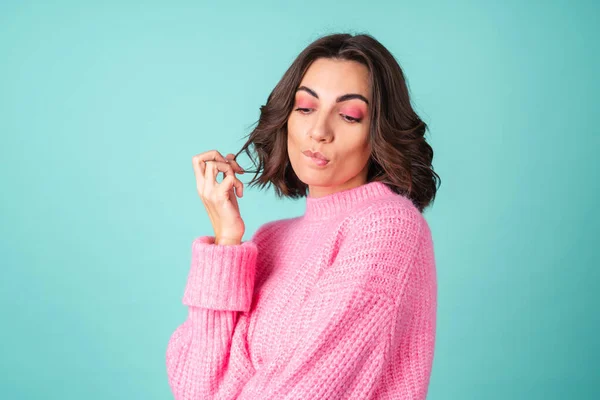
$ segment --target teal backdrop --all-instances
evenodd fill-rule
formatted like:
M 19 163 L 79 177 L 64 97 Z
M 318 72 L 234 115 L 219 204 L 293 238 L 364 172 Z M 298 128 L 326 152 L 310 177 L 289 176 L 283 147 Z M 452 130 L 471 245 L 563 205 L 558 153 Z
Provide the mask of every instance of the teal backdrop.
M 428 399 L 599 399 L 600 395 L 598 287 L 600 283 L 598 245 L 600 218 L 598 210 L 600 137 L 598 127 L 600 53 L 598 19 L 600 3 L 591 1 L 409 1 L 202 2 L 198 1 L 39 1 L 0 1 L 0 185 L 1 318 L 0 397 L 7 399 L 170 399 L 164 356 L 170 335 L 185 319 L 188 311 L 181 302 L 194 238 L 213 231 L 196 189 L 191 157 L 205 151 L 237 152 L 258 118 L 260 106 L 299 52 L 317 37 L 333 32 L 370 33 L 395 55 L 407 76 L 415 110 L 429 126 L 427 137 L 435 152 L 433 166 L 442 179 L 435 203 L 424 212 L 433 233 L 439 287 L 436 348 Z M 246 223 L 245 241 L 264 222 L 303 214 L 304 200 L 279 200 L 272 189 L 247 189 L 239 207 Z

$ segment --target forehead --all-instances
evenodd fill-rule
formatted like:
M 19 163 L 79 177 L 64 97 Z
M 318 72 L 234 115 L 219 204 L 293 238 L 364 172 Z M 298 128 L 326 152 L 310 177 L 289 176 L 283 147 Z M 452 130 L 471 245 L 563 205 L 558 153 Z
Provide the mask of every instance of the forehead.
M 371 95 L 368 68 L 364 65 L 355 61 L 326 59 L 322 58 L 314 61 L 309 67 L 301 81 L 300 85 L 306 86 L 314 90 L 318 94 L 320 99 L 327 98 L 334 98 L 347 93 L 356 93 L 361 94 L 370 99 Z

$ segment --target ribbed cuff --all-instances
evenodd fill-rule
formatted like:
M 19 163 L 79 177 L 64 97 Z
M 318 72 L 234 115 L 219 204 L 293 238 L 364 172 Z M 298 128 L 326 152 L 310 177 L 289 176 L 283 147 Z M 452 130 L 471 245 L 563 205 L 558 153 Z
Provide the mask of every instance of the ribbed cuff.
M 190 270 L 182 302 L 186 305 L 218 310 L 243 311 L 249 311 L 253 296 L 257 253 L 258 253 L 256 244 L 249 240 L 238 245 L 216 245 L 214 236 L 203 236 L 195 239 L 192 244 L 192 258 Z

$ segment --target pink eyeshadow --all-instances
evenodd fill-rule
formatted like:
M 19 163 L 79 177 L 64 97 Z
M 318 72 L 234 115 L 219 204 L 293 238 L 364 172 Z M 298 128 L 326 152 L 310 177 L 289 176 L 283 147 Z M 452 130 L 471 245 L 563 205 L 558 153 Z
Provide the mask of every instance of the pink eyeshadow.
M 297 107 L 302 108 L 314 108 L 312 104 L 311 103 L 307 101 L 302 101 L 302 100 L 297 102 Z
M 359 119 L 363 118 L 363 111 L 357 108 L 347 108 L 342 111 L 342 112 L 350 117 Z

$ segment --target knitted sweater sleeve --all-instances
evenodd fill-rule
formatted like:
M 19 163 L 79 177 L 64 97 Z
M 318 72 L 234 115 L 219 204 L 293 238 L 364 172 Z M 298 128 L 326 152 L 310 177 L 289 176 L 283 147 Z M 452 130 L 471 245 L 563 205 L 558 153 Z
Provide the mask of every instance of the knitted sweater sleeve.
M 239 245 L 216 245 L 214 236 L 203 236 L 195 239 L 192 244 L 191 265 L 183 297 L 182 303 L 188 307 L 188 318 L 171 334 L 166 353 L 166 365 L 169 384 L 176 400 L 208 399 L 220 398 L 225 399 L 234 398 L 234 394 L 253 373 L 247 354 L 241 355 L 241 363 L 230 362 L 233 333 L 240 313 L 250 310 L 253 292 L 257 253 L 257 245 L 251 241 L 243 242 Z
M 189 317 L 173 334 L 167 349 L 167 366 L 170 384 L 176 400 L 191 399 L 376 399 L 385 397 L 386 384 L 400 387 L 402 399 L 425 399 L 426 382 L 419 378 L 428 374 L 428 366 L 418 367 L 407 376 L 389 375 L 391 355 L 400 351 L 398 343 L 414 298 L 410 287 L 410 272 L 419 244 L 421 221 L 412 213 L 378 211 L 363 216 L 344 239 L 332 263 L 319 277 L 316 285 L 309 293 L 299 316 L 307 321 L 298 334 L 284 338 L 279 354 L 256 369 L 249 357 L 246 341 L 247 319 L 240 317 L 240 312 L 249 310 L 252 296 L 257 249 L 251 241 L 238 246 L 215 246 L 206 237 L 194 241 L 192 266 L 183 302 L 189 306 Z

